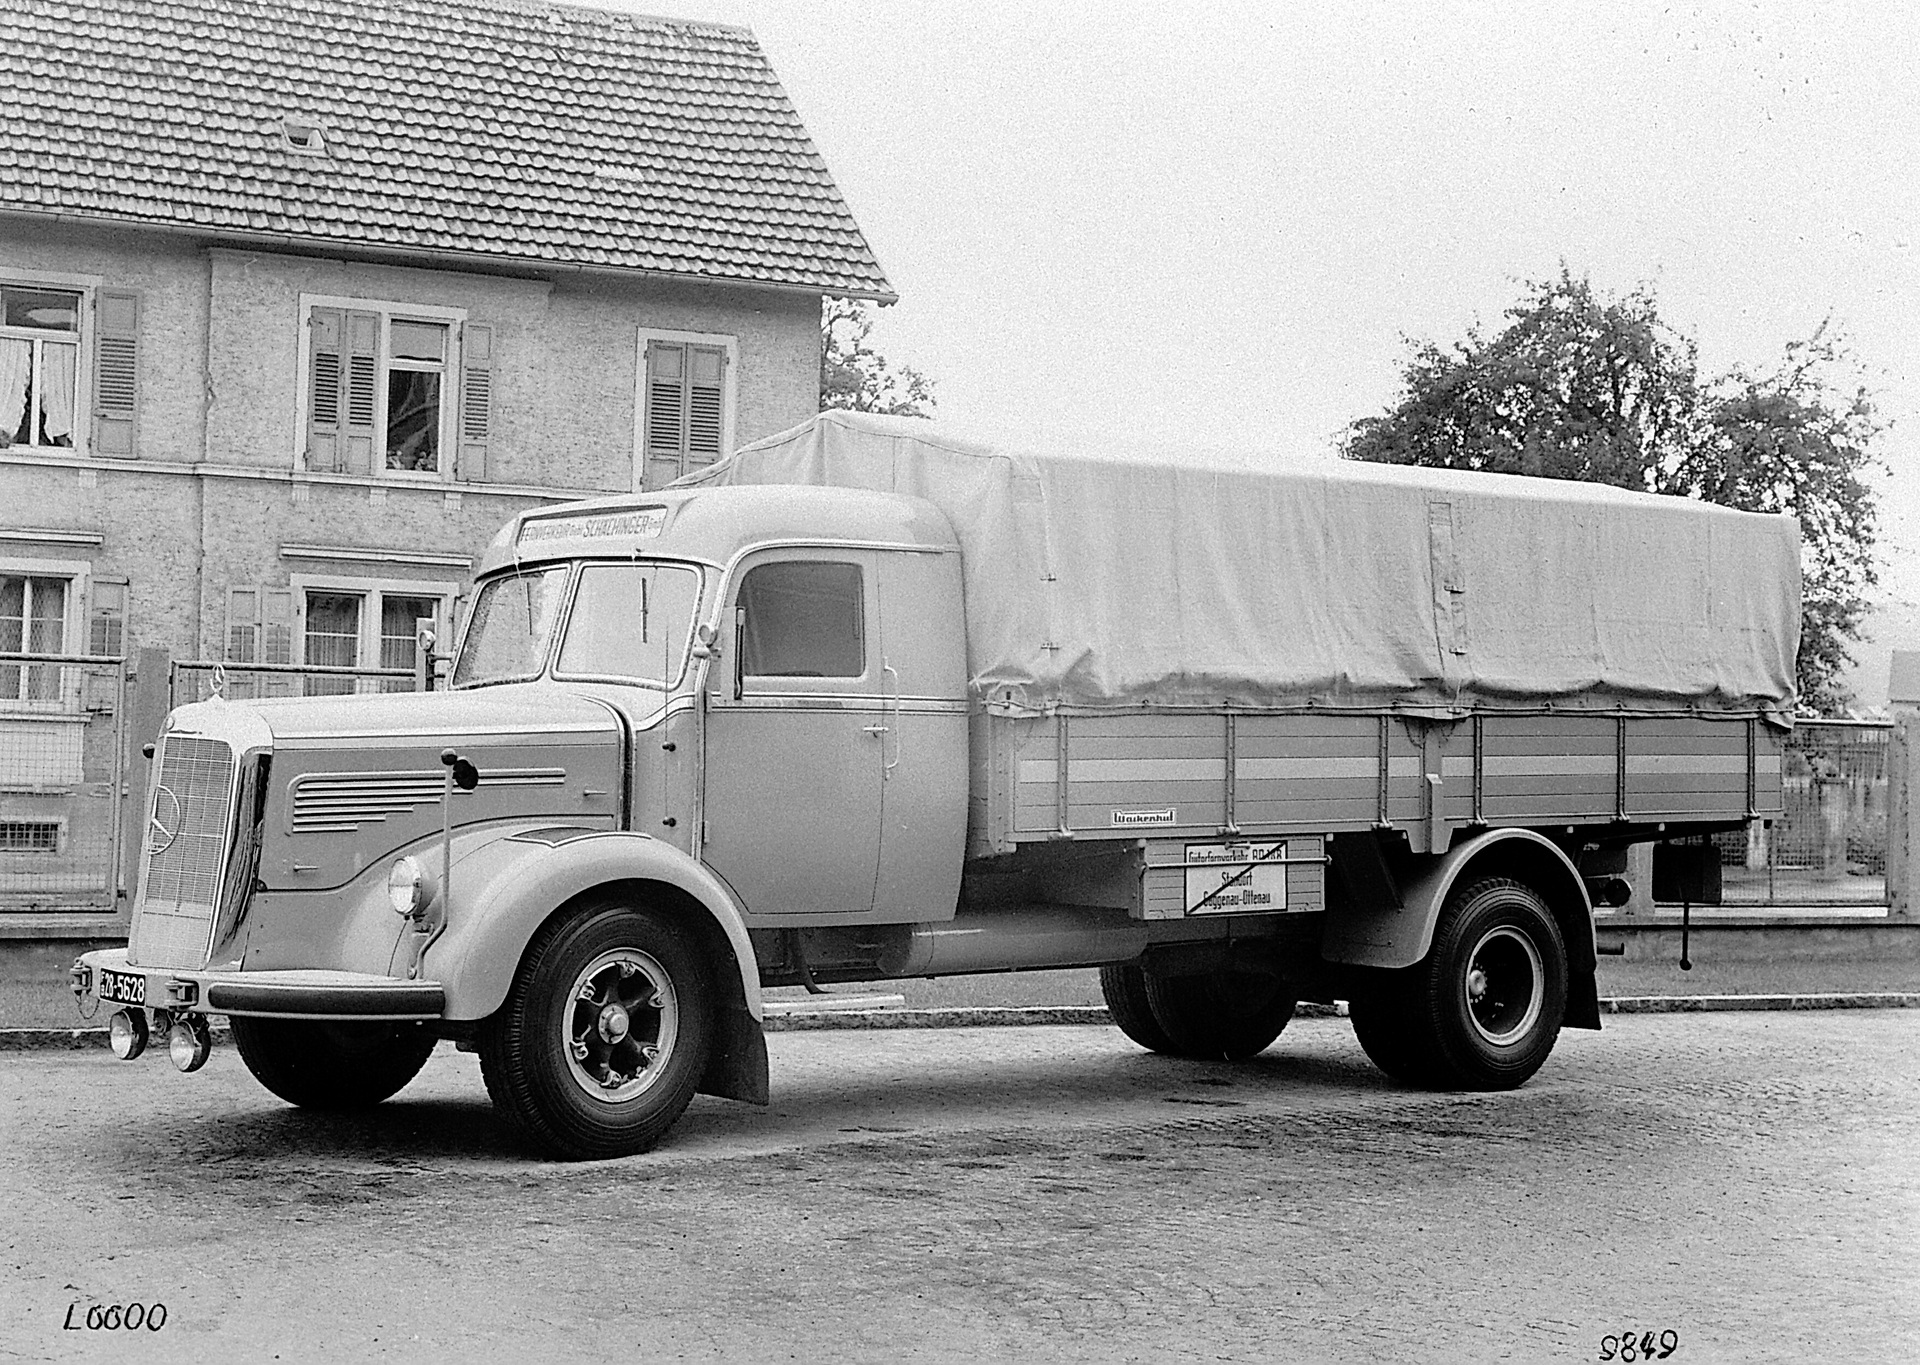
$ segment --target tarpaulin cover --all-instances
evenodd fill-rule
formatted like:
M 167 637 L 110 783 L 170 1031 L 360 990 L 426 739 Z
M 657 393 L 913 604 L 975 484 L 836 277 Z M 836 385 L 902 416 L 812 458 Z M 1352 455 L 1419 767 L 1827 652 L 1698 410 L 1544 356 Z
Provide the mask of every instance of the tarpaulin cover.
M 915 495 L 933 501 L 951 521 L 963 551 L 969 666 L 977 698 L 1020 713 L 1151 707 L 1270 709 L 1399 707 L 1438 715 L 1521 707 L 1734 712 L 1785 717 L 1790 712 L 1800 617 L 1797 521 L 1590 484 L 1343 462 L 1269 467 L 1030 453 L 955 437 L 928 422 L 831 412 L 740 451 L 679 485 L 770 484 L 847 486 Z

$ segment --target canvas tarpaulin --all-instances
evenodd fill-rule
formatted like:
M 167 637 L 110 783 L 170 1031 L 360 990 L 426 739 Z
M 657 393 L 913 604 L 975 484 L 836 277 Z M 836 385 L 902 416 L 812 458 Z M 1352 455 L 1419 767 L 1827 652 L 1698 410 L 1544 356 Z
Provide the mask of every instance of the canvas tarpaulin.
M 1171 460 L 1160 464 L 1042 453 L 957 438 L 928 422 L 834 412 L 752 445 L 677 485 L 794 484 L 856 487 L 925 497 L 945 512 L 963 549 L 969 668 L 977 698 L 1018 713 L 1153 707 L 1267 709 L 1394 707 L 1450 716 L 1478 707 L 1733 712 L 1785 718 L 1791 707 L 1800 614 L 1797 522 L 1786 516 L 1748 514 L 1687 500 L 1569 482 L 1338 462 L 1267 468 Z

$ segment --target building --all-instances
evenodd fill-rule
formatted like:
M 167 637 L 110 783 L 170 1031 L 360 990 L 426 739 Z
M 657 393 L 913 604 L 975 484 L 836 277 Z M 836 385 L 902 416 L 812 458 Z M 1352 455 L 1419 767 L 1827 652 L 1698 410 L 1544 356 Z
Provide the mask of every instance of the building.
M 175 660 L 410 667 L 416 619 L 450 620 L 477 551 L 512 514 L 544 501 L 657 486 L 741 443 L 801 421 L 817 408 L 821 297 L 892 298 L 887 281 L 756 40 L 746 30 L 517 0 L 27 0 L 0 8 L 0 901 L 0 933 L 56 906 L 113 912 L 113 800 L 140 741 L 112 673 L 7 656 L 167 653 Z M 158 680 L 142 675 L 134 688 L 151 707 Z

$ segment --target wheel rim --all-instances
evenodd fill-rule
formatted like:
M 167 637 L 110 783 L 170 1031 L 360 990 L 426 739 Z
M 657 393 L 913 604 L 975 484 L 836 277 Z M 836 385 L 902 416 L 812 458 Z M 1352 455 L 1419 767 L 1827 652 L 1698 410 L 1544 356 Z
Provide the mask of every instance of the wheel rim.
M 670 977 L 656 958 L 637 949 L 618 949 L 600 954 L 576 976 L 561 1017 L 561 1043 L 573 1081 L 597 1102 L 623 1103 L 641 1097 L 658 1082 L 672 1054 L 679 1027 L 679 1003 Z
M 1510 926 L 1499 926 L 1482 935 L 1470 955 L 1462 987 L 1467 1014 L 1479 1036 L 1493 1046 L 1509 1046 L 1523 1039 L 1533 1028 L 1541 1014 L 1546 979 L 1539 950 L 1529 936 Z

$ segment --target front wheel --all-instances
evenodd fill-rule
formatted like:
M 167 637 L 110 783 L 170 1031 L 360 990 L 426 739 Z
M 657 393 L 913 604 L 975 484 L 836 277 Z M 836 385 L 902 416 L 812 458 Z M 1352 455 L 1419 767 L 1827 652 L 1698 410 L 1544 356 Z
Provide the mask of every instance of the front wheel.
M 1567 998 L 1566 954 L 1561 933 L 1544 901 L 1526 885 L 1501 877 L 1476 882 L 1451 896 L 1439 920 L 1429 956 L 1412 972 L 1408 1043 L 1432 1059 L 1431 1083 L 1471 1090 L 1510 1089 L 1524 1083 L 1544 1064 L 1558 1037 Z
M 618 903 L 601 903 L 556 920 L 535 936 L 504 1005 L 482 1025 L 478 1039 L 483 1075 L 495 1105 L 536 1148 L 562 1159 L 604 1159 L 650 1149 L 685 1110 L 707 1063 L 713 1037 L 711 976 L 698 942 L 686 928 L 657 913 Z
M 424 1025 L 415 1023 L 348 1022 L 272 1019 L 235 1016 L 230 1019 L 231 1033 L 244 1064 L 265 1088 L 295 1106 L 327 1110 L 347 1110 L 370 1107 L 396 1094 L 422 1070 L 436 1040 Z

